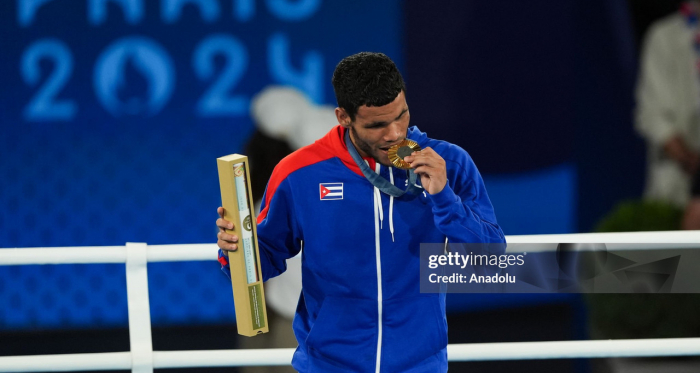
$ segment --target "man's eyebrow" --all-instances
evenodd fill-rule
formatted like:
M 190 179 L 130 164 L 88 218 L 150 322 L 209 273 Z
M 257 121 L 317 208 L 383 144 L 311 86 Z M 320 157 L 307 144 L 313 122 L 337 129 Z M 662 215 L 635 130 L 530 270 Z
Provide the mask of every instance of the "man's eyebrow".
M 408 110 L 408 109 L 406 106 L 402 111 L 395 119 L 396 120 L 400 119 Z
M 366 125 L 365 124 L 365 128 L 370 128 L 377 127 L 386 126 L 388 123 L 384 121 L 380 121 L 376 122 L 372 122 Z M 401 118 L 408 110 L 408 108 L 407 107 L 402 110 L 402 112 L 393 120 L 397 120 Z

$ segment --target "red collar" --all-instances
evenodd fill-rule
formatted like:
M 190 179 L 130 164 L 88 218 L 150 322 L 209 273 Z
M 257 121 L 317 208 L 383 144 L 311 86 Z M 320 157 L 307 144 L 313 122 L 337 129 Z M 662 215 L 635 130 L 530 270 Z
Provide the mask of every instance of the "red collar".
M 320 145 L 324 149 L 340 159 L 343 163 L 347 167 L 360 176 L 365 177 L 359 167 L 352 158 L 348 150 L 344 140 L 345 133 L 347 129 L 339 125 L 337 125 L 322 138 L 316 141 L 316 145 Z M 370 157 L 362 157 L 368 161 L 371 169 L 374 169 L 376 163 L 374 159 Z

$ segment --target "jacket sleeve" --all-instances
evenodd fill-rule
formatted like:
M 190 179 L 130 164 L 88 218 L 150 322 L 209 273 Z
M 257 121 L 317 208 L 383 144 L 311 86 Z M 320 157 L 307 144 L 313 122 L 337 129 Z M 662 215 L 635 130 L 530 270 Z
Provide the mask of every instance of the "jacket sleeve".
M 644 43 L 641 60 L 639 80 L 636 92 L 637 99 L 636 120 L 636 130 L 650 143 L 657 146 L 661 146 L 675 135 L 679 134 L 678 121 L 674 104 L 676 100 L 679 85 L 674 78 L 674 59 L 678 59 L 669 47 L 671 43 L 668 39 L 668 30 L 661 25 L 655 24 L 650 29 Z
M 269 205 L 264 202 L 268 201 L 267 194 L 271 192 L 269 184 L 264 196 L 257 222 L 257 229 L 261 268 L 264 281 L 281 274 L 287 269 L 286 260 L 298 254 L 301 249 L 301 240 L 296 222 L 293 218 L 294 214 L 290 188 L 288 179 L 284 179 L 272 192 L 273 194 L 269 199 Z M 223 253 L 219 249 L 219 260 L 222 265 L 222 271 L 230 277 L 228 260 L 222 259 Z
M 505 243 L 504 233 L 497 223 L 493 207 L 488 196 L 482 179 L 473 161 L 463 149 L 450 145 L 457 150 L 451 152 L 453 156 L 447 158 L 443 157 L 448 165 L 448 182 L 442 191 L 429 197 L 433 205 L 432 209 L 436 226 L 453 243 L 487 243 L 500 244 Z M 492 254 L 502 254 L 505 249 L 505 245 L 485 245 Z

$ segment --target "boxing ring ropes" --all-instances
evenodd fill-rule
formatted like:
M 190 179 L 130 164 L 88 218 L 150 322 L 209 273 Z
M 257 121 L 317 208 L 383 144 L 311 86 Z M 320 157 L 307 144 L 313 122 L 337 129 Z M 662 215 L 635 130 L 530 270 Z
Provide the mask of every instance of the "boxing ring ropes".
M 168 368 L 290 365 L 294 348 L 255 349 L 164 351 L 152 351 L 147 271 L 146 266 L 148 262 L 195 261 L 216 260 L 217 246 L 212 244 L 172 245 L 147 245 L 143 243 L 128 243 L 124 246 L 0 249 L 0 265 L 71 264 L 126 263 L 130 351 L 118 352 L 0 357 L 0 372 L 78 371 L 91 370 L 131 370 L 135 373 L 152 373 L 153 369 Z M 671 338 L 665 339 L 605 340 L 451 344 L 447 347 L 449 361 L 467 361 L 639 357 L 700 356 L 700 338 Z M 647 248 L 661 249 L 684 248 L 700 248 L 700 231 L 675 231 L 669 232 L 596 233 L 585 234 L 506 236 L 509 243 L 603 243 L 616 250 Z

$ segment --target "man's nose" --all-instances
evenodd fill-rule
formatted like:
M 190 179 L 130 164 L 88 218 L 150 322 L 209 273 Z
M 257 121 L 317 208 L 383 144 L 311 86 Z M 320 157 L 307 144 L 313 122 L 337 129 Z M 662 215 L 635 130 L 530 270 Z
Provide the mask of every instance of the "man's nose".
M 393 122 L 387 126 L 387 130 L 384 136 L 384 141 L 387 142 L 395 142 L 401 138 L 402 136 L 402 132 L 399 123 L 395 121 L 396 122 Z

